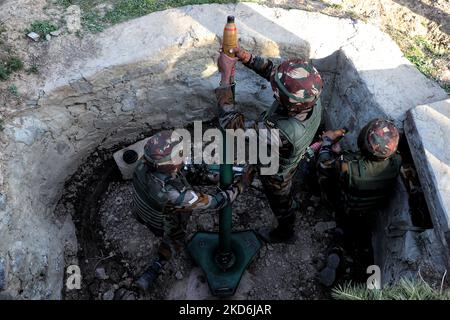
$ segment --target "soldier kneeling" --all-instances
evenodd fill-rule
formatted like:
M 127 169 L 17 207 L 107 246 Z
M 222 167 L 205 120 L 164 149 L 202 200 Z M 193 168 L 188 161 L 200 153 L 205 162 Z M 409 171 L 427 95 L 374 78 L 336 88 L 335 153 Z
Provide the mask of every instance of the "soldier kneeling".
M 144 155 L 138 164 L 133 174 L 134 198 L 134 209 L 139 221 L 146 225 L 154 234 L 162 238 L 158 251 L 158 256 L 144 273 L 137 281 L 137 285 L 144 290 L 149 289 L 157 277 L 162 267 L 172 256 L 176 252 L 184 248 L 185 234 L 185 225 L 189 214 L 194 210 L 203 210 L 220 209 L 232 203 L 251 181 L 251 169 L 245 173 L 226 190 L 222 190 L 212 195 L 194 191 L 181 170 L 183 163 L 176 163 L 174 159 L 183 159 L 182 149 L 175 147 L 182 142 L 176 135 L 172 135 L 172 131 L 167 131 L 157 133 L 149 139 L 144 148 Z

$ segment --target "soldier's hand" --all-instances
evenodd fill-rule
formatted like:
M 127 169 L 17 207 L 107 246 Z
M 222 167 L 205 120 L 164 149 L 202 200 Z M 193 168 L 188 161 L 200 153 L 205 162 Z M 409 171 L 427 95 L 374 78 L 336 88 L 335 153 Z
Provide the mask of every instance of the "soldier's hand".
M 236 56 L 239 60 L 240 61 L 244 63 L 248 63 L 250 60 L 252 56 L 253 55 L 249 52 L 243 49 L 238 47 L 239 48 L 236 48 L 232 49 L 232 53 L 235 53 Z
M 327 139 L 327 138 L 332 141 L 338 141 L 339 139 L 340 138 L 345 135 L 346 131 L 345 129 L 338 129 L 336 130 L 329 130 L 325 132 L 323 132 L 321 136 L 323 140 Z
M 230 78 L 235 76 L 235 66 L 238 59 L 239 58 L 234 58 L 230 57 L 221 51 L 218 60 L 218 65 L 219 71 L 222 75 L 221 80 L 221 85 L 231 85 Z

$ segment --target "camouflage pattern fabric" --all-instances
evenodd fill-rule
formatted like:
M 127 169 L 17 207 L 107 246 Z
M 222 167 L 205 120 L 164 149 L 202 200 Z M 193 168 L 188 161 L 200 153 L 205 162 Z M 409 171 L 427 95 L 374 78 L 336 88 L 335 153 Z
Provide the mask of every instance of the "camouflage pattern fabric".
M 200 192 L 194 191 L 184 177 L 184 173 L 180 172 L 174 177 L 166 173 L 159 171 L 154 171 L 151 178 L 158 186 L 158 192 L 162 192 L 166 194 L 167 200 L 162 213 L 163 217 L 163 230 L 156 230 L 149 228 L 157 235 L 162 233 L 163 237 L 159 252 L 160 256 L 167 260 L 171 257 L 173 253 L 177 252 L 184 247 L 184 243 L 186 224 L 189 216 L 192 211 L 198 211 L 216 209 L 220 209 L 232 203 L 243 190 L 243 183 L 239 180 L 237 181 L 226 190 L 220 190 L 215 194 L 207 194 Z M 140 217 L 142 222 L 147 225 L 146 221 Z
M 288 108 L 291 112 L 294 111 L 301 112 L 312 108 L 319 97 L 323 87 L 323 82 L 317 70 L 309 63 L 300 59 L 295 59 L 282 62 L 277 68 L 272 68 L 270 77 L 270 81 L 275 97 L 280 103 Z
M 367 124 L 366 128 L 362 130 L 361 134 L 363 135 L 359 140 L 363 139 L 364 148 L 371 154 L 377 158 L 383 159 L 387 158 L 396 152 L 397 150 L 399 139 L 399 134 L 398 130 L 392 122 L 384 119 L 374 119 Z
M 157 133 L 149 138 L 149 139 L 144 147 L 144 159 L 150 164 L 159 168 L 160 171 L 168 172 L 177 172 L 181 167 L 183 163 L 176 163 L 175 159 L 181 159 L 182 153 L 182 137 L 176 134 L 176 132 L 169 130 L 165 130 Z
M 331 207 L 342 211 L 355 213 L 358 212 L 366 213 L 386 203 L 387 202 L 395 184 L 396 179 L 400 171 L 401 159 L 400 155 L 395 153 L 386 158 L 380 159 L 376 159 L 361 152 L 351 152 L 347 151 L 337 154 L 332 151 L 332 145 L 324 143 L 321 147 L 317 161 L 317 172 L 323 200 Z
M 292 195 L 292 180 L 297 170 L 293 168 L 286 178 L 278 175 L 268 176 L 260 176 L 262 182 L 265 194 L 269 202 L 269 204 L 274 214 L 278 221 L 279 225 L 283 225 L 286 226 L 294 222 L 295 218 L 293 210 L 292 211 L 294 202 Z
M 298 121 L 303 121 L 312 115 L 312 108 L 315 104 L 320 94 L 323 85 L 320 76 L 315 68 L 311 65 L 301 60 L 291 60 L 281 64 L 280 70 L 290 72 L 287 76 L 281 76 L 281 81 L 286 82 L 286 88 L 290 89 L 295 88 L 295 93 L 302 99 L 300 104 L 298 99 L 293 103 L 287 101 L 294 111 L 299 111 L 295 108 L 300 108 L 303 114 L 288 114 L 286 109 L 281 108 L 276 112 L 283 112 L 285 116 L 295 117 Z M 301 160 L 298 158 L 289 170 L 289 172 L 284 172 L 271 176 L 260 176 L 272 210 L 277 218 L 279 223 L 288 226 L 292 226 L 295 218 L 293 207 L 292 190 L 292 179 L 296 171 L 296 165 Z M 264 121 L 257 122 L 245 120 L 243 115 L 236 110 L 235 103 L 233 98 L 231 85 L 217 88 L 215 92 L 217 98 L 219 110 L 219 121 L 222 128 L 243 129 L 251 128 L 258 129 L 269 129 Z M 271 83 L 274 81 L 274 72 L 279 69 L 274 66 L 273 62 L 268 59 L 258 56 L 252 56 L 249 62 L 243 64 Z M 287 159 L 291 159 L 294 148 L 293 145 L 280 130 L 279 153 L 280 158 Z M 276 98 L 280 98 L 281 102 L 286 101 L 278 86 L 273 86 Z M 301 85 L 306 85 L 302 92 L 300 89 Z M 298 80 L 298 85 L 293 83 Z M 271 142 L 269 138 L 268 142 L 269 146 Z M 296 98 L 295 94 L 292 99 Z

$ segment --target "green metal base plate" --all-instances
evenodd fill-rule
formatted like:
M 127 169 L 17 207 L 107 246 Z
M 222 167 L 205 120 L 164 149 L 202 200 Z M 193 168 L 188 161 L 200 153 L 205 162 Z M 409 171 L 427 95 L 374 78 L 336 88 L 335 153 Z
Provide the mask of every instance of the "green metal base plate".
M 254 231 L 249 230 L 247 231 L 233 232 L 231 235 L 231 247 L 235 257 L 235 261 L 232 267 L 224 271 L 220 268 L 215 259 L 219 244 L 219 238 L 218 233 L 206 232 L 200 232 L 196 233 L 187 247 L 190 254 L 195 261 L 202 269 L 205 272 L 211 292 L 214 296 L 221 297 L 228 297 L 233 296 L 239 284 L 241 278 L 245 270 L 261 247 L 261 243 Z

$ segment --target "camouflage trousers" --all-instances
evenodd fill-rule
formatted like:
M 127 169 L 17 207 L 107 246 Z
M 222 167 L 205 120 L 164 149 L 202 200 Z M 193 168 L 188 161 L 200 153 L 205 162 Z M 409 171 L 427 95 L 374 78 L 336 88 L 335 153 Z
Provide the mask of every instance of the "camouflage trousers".
M 295 203 L 292 196 L 292 181 L 297 169 L 295 168 L 284 177 L 279 175 L 265 176 L 261 176 L 261 181 L 263 185 L 265 194 L 268 200 L 271 209 L 278 221 L 279 227 L 288 229 L 294 227 L 295 217 Z
M 173 210 L 165 213 L 163 220 L 163 230 L 154 230 L 154 228 L 149 227 L 152 232 L 157 236 L 161 238 L 161 242 L 158 249 L 158 255 L 160 259 L 167 261 L 171 259 L 173 255 L 181 251 L 185 247 L 186 228 L 190 213 L 186 212 L 182 212 Z

